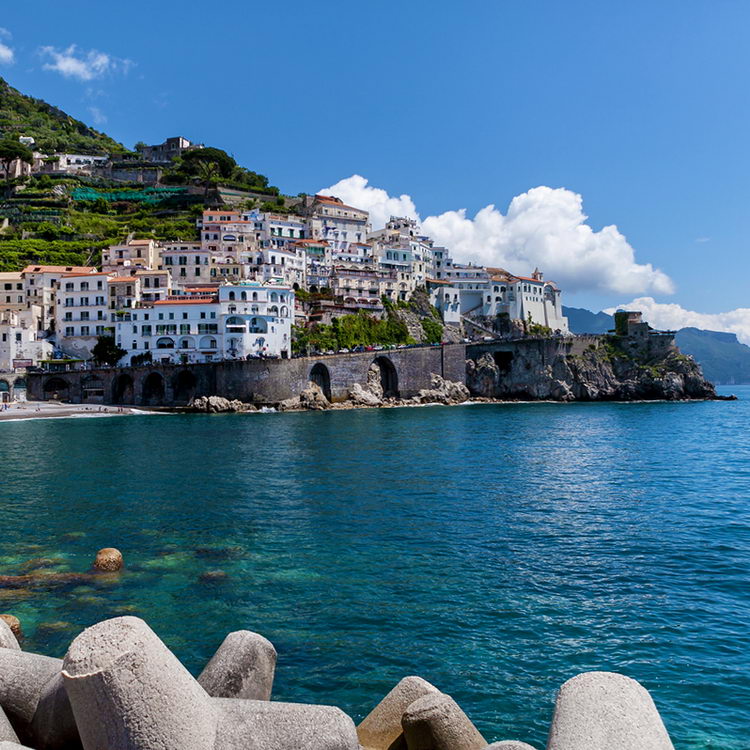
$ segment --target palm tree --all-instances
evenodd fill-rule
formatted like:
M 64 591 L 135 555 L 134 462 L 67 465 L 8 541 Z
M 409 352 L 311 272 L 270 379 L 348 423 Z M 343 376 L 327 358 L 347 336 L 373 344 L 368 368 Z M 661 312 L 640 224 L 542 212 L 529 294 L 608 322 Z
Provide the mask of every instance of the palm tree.
M 211 186 L 217 183 L 220 172 L 219 165 L 214 161 L 196 161 L 197 174 L 204 185 L 204 203 L 207 203 L 208 193 Z

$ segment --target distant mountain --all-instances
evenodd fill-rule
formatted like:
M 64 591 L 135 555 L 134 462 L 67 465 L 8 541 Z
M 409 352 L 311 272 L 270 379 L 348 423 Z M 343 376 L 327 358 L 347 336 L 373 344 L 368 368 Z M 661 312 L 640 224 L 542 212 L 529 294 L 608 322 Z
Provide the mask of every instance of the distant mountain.
M 563 313 L 568 319 L 570 330 L 574 333 L 585 333 L 600 334 L 605 333 L 614 328 L 614 320 L 612 316 L 602 312 L 594 313 L 586 309 L 567 307 L 563 306 Z
M 677 331 L 676 342 L 682 352 L 692 356 L 701 364 L 705 377 L 716 384 L 729 384 L 750 383 L 750 347 L 739 342 L 735 334 L 697 329 L 688 327 Z M 574 333 L 605 333 L 614 327 L 613 317 L 603 312 L 596 313 L 580 308 L 563 307 L 563 314 L 568 317 L 570 330 Z
M 702 366 L 705 376 L 714 383 L 729 384 L 750 383 L 750 347 L 739 342 L 733 333 L 709 331 L 688 327 L 677 331 L 676 342 L 683 353 L 692 355 Z
M 76 153 L 118 153 L 126 151 L 125 147 L 106 135 L 73 118 L 63 111 L 45 101 L 25 95 L 9 85 L 4 79 L 0 78 L 0 138 L 7 136 L 27 135 L 35 138 L 34 148 L 45 153 L 61 152 Z

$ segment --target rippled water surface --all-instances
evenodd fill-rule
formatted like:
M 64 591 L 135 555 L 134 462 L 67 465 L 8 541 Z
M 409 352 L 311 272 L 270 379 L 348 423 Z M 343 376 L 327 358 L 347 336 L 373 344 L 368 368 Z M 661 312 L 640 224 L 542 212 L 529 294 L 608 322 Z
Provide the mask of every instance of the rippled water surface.
M 557 686 L 581 670 L 608 669 L 632 675 L 650 689 L 678 748 L 750 749 L 750 388 L 737 387 L 739 402 L 683 404 L 521 404 L 303 414 L 177 415 L 0 423 L 0 574 L 18 574 L 35 558 L 53 558 L 51 571 L 86 571 L 98 547 L 118 546 L 126 557 L 127 571 L 118 577 L 68 582 L 55 591 L 0 589 L 0 609 L 22 618 L 28 648 L 60 656 L 77 631 L 104 617 L 127 613 L 143 616 L 194 673 L 198 673 L 228 631 L 243 628 L 260 631 L 279 649 L 275 698 L 338 704 L 358 720 L 402 675 L 419 674 L 456 698 L 489 739 L 518 738 L 543 748 Z

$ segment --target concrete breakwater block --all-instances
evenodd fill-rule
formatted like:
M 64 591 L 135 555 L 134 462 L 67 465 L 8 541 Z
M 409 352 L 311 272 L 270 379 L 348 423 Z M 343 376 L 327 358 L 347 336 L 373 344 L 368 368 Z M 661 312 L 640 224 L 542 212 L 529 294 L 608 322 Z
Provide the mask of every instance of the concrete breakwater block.
M 486 741 L 456 702 L 448 695 L 441 693 L 430 693 L 418 699 L 407 708 L 402 719 L 403 732 L 408 750 L 482 750 L 488 746 Z
M 64 659 L 62 673 L 85 750 L 150 750 L 154 748 L 179 748 L 183 750 L 205 750 L 214 746 L 217 720 L 209 696 L 177 659 L 143 621 L 134 617 L 121 617 L 101 622 L 83 631 L 72 643 Z
M 215 750 L 353 750 L 359 750 L 356 730 L 351 718 L 338 708 L 329 706 L 246 700 L 214 699 L 214 704 L 220 713 Z
M 409 706 L 422 696 L 433 693 L 440 694 L 439 690 L 428 682 L 417 676 L 407 676 L 402 679 L 377 705 L 362 721 L 357 728 L 357 732 L 361 745 L 367 750 L 389 750 L 392 743 L 402 735 L 402 717 Z
M 564 683 L 557 696 L 547 750 L 658 750 L 675 750 L 656 707 L 648 691 L 636 681 L 620 674 L 607 672 L 589 672 L 580 674 Z
M 0 648 L 4 648 L 16 650 L 20 650 L 20 646 L 16 637 L 8 624 L 4 619 L 0 618 Z
M 76 747 L 78 743 L 78 733 L 68 698 L 60 674 L 62 660 L 12 649 L 0 649 L 0 704 L 24 740 L 30 741 L 40 750 L 55 750 L 59 748 Z
M 15 742 L 9 741 L 4 741 L 0 740 L 0 750 L 34 750 L 24 745 L 21 745 Z
M 0 706 L 0 741 L 5 742 L 5 741 L 14 743 L 18 743 L 18 738 L 14 730 L 2 708 Z
M 143 621 L 134 617 L 121 617 L 102 622 L 87 629 L 74 640 L 64 660 L 62 673 L 85 750 L 172 750 L 358 750 L 356 731 L 352 720 L 337 708 L 261 701 L 212 698 Z
M 259 634 L 249 631 L 237 631 L 227 635 L 223 642 L 198 678 L 198 682 L 210 696 L 217 698 L 237 698 L 269 701 L 271 696 L 277 657 L 277 653 L 272 643 Z
M 17 639 L 22 638 L 22 629 L 20 621 L 16 616 L 8 614 L 0 614 L 0 621 L 4 622 L 10 629 L 12 633 Z

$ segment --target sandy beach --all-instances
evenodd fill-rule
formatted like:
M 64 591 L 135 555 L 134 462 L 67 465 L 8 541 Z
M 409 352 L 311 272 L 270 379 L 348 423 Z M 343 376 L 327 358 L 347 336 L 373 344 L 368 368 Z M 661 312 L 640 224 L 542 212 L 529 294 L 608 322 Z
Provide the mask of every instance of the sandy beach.
M 39 419 L 70 417 L 101 417 L 122 416 L 143 413 L 141 410 L 130 407 L 107 406 L 26 401 L 22 402 L 11 403 L 7 409 L 0 410 L 0 421 Z

